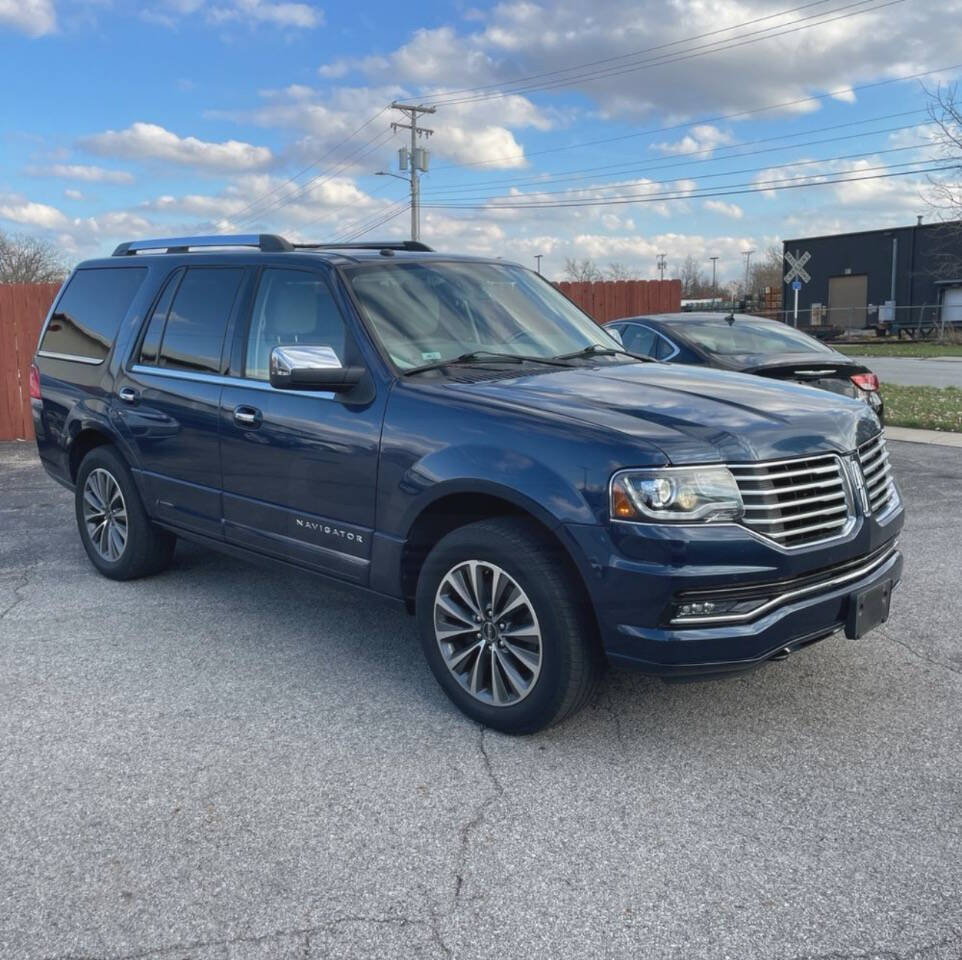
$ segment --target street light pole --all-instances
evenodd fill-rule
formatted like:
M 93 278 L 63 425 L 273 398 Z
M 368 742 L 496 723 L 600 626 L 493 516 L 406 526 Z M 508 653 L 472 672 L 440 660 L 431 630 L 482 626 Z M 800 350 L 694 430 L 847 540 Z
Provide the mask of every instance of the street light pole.
M 712 263 L 712 296 L 713 304 L 717 297 L 717 291 L 716 274 L 717 262 L 719 258 L 718 256 L 713 256 L 709 258 Z

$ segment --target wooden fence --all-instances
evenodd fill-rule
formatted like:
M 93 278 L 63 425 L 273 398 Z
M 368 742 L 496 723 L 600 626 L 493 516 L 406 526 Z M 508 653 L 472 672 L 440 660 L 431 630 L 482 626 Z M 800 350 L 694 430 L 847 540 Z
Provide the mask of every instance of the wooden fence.
M 597 322 L 602 323 L 625 317 L 647 314 L 679 312 L 681 307 L 681 284 L 679 279 L 646 281 L 640 280 L 584 282 L 561 282 L 556 285 L 563 293 Z
M 29 370 L 41 327 L 51 304 L 59 288 L 59 284 L 0 284 L 0 440 L 24 440 L 33 438 L 32 420 L 28 389 Z

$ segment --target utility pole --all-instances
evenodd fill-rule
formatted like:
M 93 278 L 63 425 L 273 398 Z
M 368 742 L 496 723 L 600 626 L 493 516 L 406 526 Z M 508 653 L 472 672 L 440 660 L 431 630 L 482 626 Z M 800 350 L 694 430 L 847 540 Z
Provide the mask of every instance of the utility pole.
M 391 102 L 391 108 L 402 112 L 408 117 L 410 123 L 391 122 L 391 130 L 406 129 L 411 131 L 410 154 L 407 148 L 402 148 L 399 152 L 399 165 L 402 170 L 408 169 L 410 163 L 411 221 L 411 239 L 415 241 L 419 240 L 419 174 L 428 170 L 428 154 L 425 149 L 417 147 L 417 136 L 431 137 L 434 130 L 417 126 L 418 115 L 423 113 L 434 114 L 437 107 L 415 106 L 396 102 Z
M 750 275 L 750 263 L 752 254 L 756 251 L 752 249 L 743 252 L 746 258 L 745 287 L 744 286 L 746 299 L 749 295 Z
M 660 278 L 663 282 L 664 278 L 664 274 L 666 267 L 666 254 L 662 253 L 658 254 L 657 268 L 660 273 Z
M 537 273 L 541 276 L 541 261 L 543 256 L 542 254 L 538 254 L 533 256 L 537 262 Z
M 713 304 L 717 297 L 717 290 L 716 275 L 717 262 L 719 258 L 718 256 L 713 256 L 709 258 L 712 263 L 712 296 Z

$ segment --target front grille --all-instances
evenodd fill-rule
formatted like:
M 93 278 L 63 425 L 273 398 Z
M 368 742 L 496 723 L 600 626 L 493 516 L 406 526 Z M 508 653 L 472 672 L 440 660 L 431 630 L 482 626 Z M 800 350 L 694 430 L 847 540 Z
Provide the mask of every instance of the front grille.
M 755 464 L 730 465 L 744 503 L 743 524 L 785 547 L 802 546 L 839 536 L 846 530 L 852 515 L 849 491 L 840 459 L 834 455 L 819 455 L 806 458 Z
M 876 515 L 884 513 L 894 500 L 895 494 L 891 467 L 883 433 L 879 433 L 876 437 L 858 448 L 858 457 L 864 479 L 871 512 Z

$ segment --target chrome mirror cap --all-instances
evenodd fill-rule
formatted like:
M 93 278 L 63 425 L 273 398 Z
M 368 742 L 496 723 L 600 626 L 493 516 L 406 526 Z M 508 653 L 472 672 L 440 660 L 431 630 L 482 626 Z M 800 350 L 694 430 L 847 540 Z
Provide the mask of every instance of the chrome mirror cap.
M 328 345 L 289 345 L 274 347 L 270 356 L 270 384 L 277 389 L 298 390 L 311 390 L 336 393 L 347 392 L 360 383 L 366 371 L 362 366 L 343 366 L 335 351 Z

